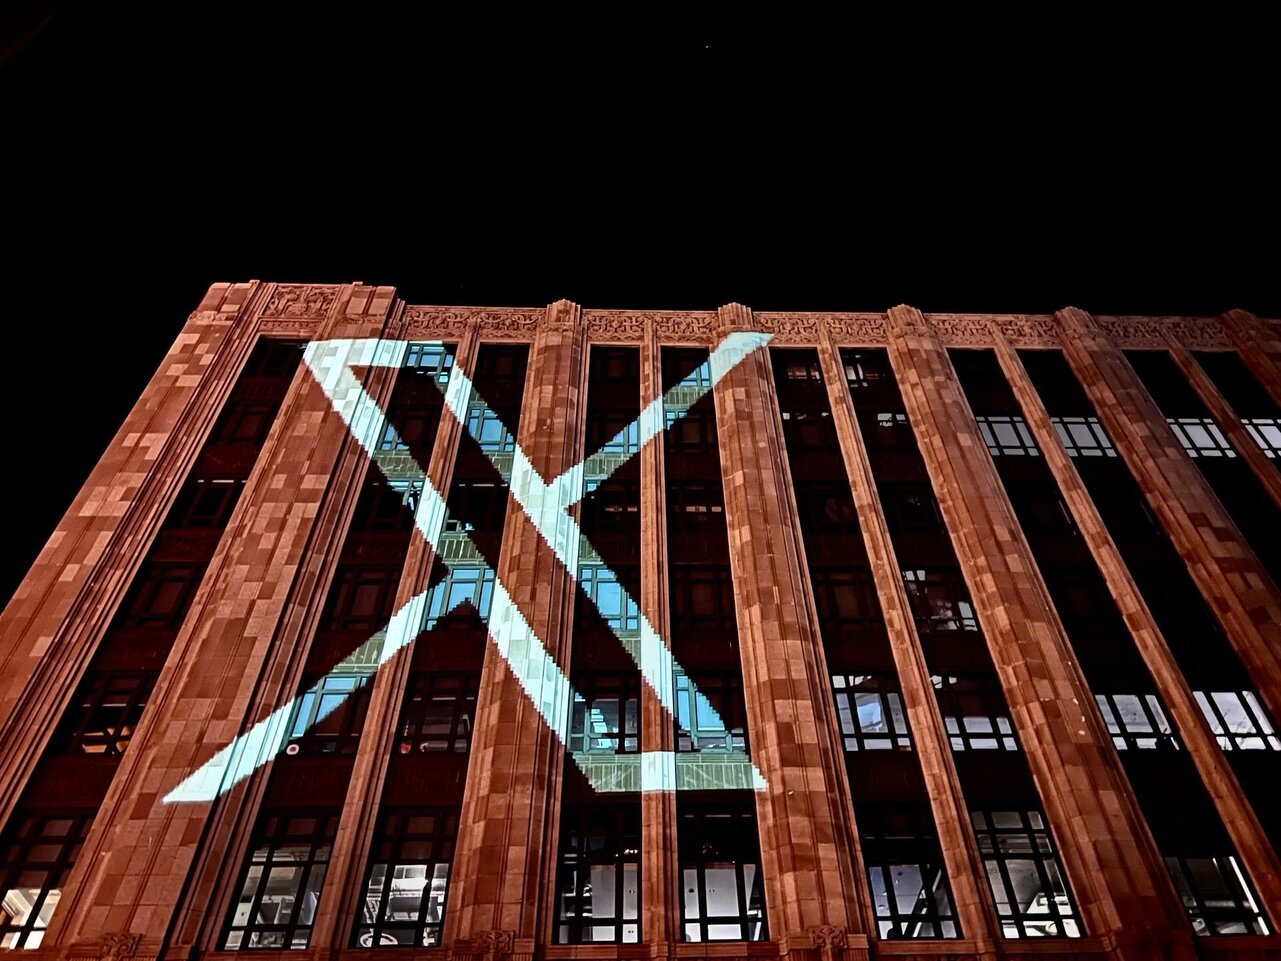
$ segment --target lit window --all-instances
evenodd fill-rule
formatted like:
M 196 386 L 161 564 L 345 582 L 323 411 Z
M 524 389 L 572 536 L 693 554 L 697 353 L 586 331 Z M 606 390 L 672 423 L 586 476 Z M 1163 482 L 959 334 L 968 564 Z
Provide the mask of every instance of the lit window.
M 495 580 L 493 569 L 458 564 L 450 568 L 444 579 L 431 589 L 427 601 L 427 609 L 424 626 L 428 630 L 435 628 L 440 621 L 464 603 L 469 603 L 475 610 L 482 622 L 487 622 L 492 602 Z M 459 620 L 459 626 L 466 626 L 465 621 Z
M 132 737 L 156 681 L 156 675 L 148 673 L 108 673 L 90 675 L 77 701 L 77 707 L 68 713 L 75 726 L 68 730 L 68 752 L 118 756 L 123 754 Z
M 910 569 L 901 571 L 918 629 L 922 633 L 930 634 L 947 631 L 976 631 L 980 628 L 968 594 L 958 571 Z
M 639 693 L 635 684 L 625 676 L 611 675 L 590 676 L 580 683 L 574 695 L 571 713 L 569 748 L 571 753 L 633 753 L 639 751 Z
M 1256 417 L 1243 420 L 1247 430 L 1267 457 L 1275 459 L 1281 457 L 1281 419 L 1270 417 Z
M 682 912 L 684 940 L 691 942 L 718 941 L 758 941 L 766 939 L 765 915 L 755 819 L 749 812 L 719 813 L 697 811 L 683 813 L 678 831 L 683 895 Z
M 641 826 L 639 804 L 627 806 L 578 809 L 566 813 L 562 835 L 556 903 L 556 944 L 608 943 L 639 943 L 640 867 Z
M 322 889 L 338 820 L 337 813 L 282 813 L 265 813 L 251 843 L 251 853 L 239 886 L 240 893 L 234 906 L 223 944 L 224 949 L 281 948 L 306 949 Z
M 286 749 L 286 755 L 354 754 L 357 748 L 369 699 L 368 674 L 335 675 L 330 673 L 313 683 L 297 700 L 290 726 L 289 743 Z
M 1072 898 L 1064 880 L 1051 836 L 1039 811 L 973 811 L 971 816 L 1003 934 L 1010 938 L 1037 937 L 1081 937 L 1082 930 Z
M 851 388 L 864 388 L 878 385 L 884 378 L 883 354 L 876 358 L 864 352 L 848 351 L 843 351 L 844 369 L 847 382 Z
M 498 415 L 491 408 L 473 407 L 467 412 L 466 425 L 468 431 L 484 452 L 511 452 L 515 450 L 516 442 L 514 435 L 510 433 Z
M 447 384 L 454 360 L 451 353 L 440 345 L 412 343 L 408 347 L 404 362 L 404 367 L 413 368 L 431 375 L 439 384 Z
M 1269 930 L 1248 883 L 1235 857 L 1180 857 L 1165 857 L 1171 877 L 1192 922 L 1194 932 L 1199 935 L 1270 934 Z
M 1225 750 L 1281 750 L 1281 740 L 1266 710 L 1251 690 L 1216 692 L 1195 691 L 1194 695 L 1221 748 Z
M 1190 457 L 1219 457 L 1236 458 L 1236 453 L 1213 420 L 1207 417 L 1182 417 L 1166 419 Z
M 463 675 L 428 672 L 416 672 L 410 676 L 398 732 L 397 749 L 401 754 L 438 752 L 467 753 L 470 745 L 475 713 L 478 679 L 474 674 Z
M 677 752 L 707 751 L 747 752 L 747 734 L 745 712 L 740 679 L 732 675 L 699 677 L 696 694 L 691 678 L 679 672 L 675 676 L 676 702 Z
M 606 565 L 580 565 L 579 583 L 586 596 L 592 600 L 601 617 L 609 627 L 616 631 L 640 631 L 640 612 L 635 599 L 628 595 L 619 581 L 617 573 Z
M 957 938 L 960 933 L 955 919 L 946 872 L 931 813 L 927 805 L 903 804 L 883 806 L 859 805 L 857 815 L 860 843 L 872 898 L 879 937 L 883 939 L 924 939 Z
M 1159 699 L 1156 694 L 1096 694 L 1095 698 L 1108 730 L 1118 750 L 1136 749 L 1145 750 L 1164 748 L 1179 749 L 1178 741 L 1165 714 Z
M 94 814 L 81 812 L 46 816 L 25 816 L 19 813 L 12 818 L 11 827 L 0 845 L 0 891 L 4 892 L 0 905 L 0 949 L 40 947 L 45 932 L 60 900 L 61 891 L 85 838 Z
M 786 375 L 788 380 L 795 381 L 808 381 L 822 383 L 823 379 L 819 363 L 816 361 L 807 363 L 803 362 L 789 362 L 786 366 Z
M 982 675 L 936 675 L 931 677 L 942 716 L 954 751 L 975 750 L 997 750 L 1018 751 L 1019 747 L 1003 693 L 994 677 Z
M 1039 456 L 1039 450 L 1027 425 L 1021 416 L 976 416 L 981 433 L 991 455 L 996 456 Z
M 1109 437 L 1096 416 L 1051 417 L 1057 433 L 1070 457 L 1087 456 L 1096 456 L 1117 457 L 1116 452 Z
M 849 752 L 864 750 L 911 750 L 912 746 L 906 717 L 894 678 L 890 675 L 832 675 L 832 681 L 845 750 Z
M 439 946 L 447 896 L 448 880 L 457 829 L 457 814 L 451 809 L 425 809 L 388 810 L 379 819 L 352 940 L 352 947 Z

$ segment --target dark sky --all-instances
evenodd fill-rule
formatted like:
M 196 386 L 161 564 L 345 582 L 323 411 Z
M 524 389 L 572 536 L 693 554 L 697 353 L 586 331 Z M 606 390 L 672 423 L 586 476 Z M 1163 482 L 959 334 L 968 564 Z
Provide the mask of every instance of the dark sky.
M 934 311 L 1049 311 L 1070 303 L 1098 312 L 1210 314 L 1234 306 L 1279 315 L 1277 156 L 1268 152 L 1278 107 L 1263 24 L 1170 19 L 1085 24 L 1054 7 L 1025 22 L 909 12 L 902 23 L 744 21 L 740 7 L 699 6 L 699 15 L 670 21 L 552 18 L 542 9 L 448 20 L 424 3 L 397 15 L 365 12 L 363 5 L 111 4 L 25 0 L 0 19 L 0 98 L 8 400 L 11 445 L 3 477 L 10 513 L 0 571 L 0 599 L 9 596 L 203 292 L 212 281 L 251 279 L 395 284 L 412 303 L 533 305 L 566 296 L 593 307 L 711 308 L 734 299 L 759 309 L 882 309 L 904 301 Z

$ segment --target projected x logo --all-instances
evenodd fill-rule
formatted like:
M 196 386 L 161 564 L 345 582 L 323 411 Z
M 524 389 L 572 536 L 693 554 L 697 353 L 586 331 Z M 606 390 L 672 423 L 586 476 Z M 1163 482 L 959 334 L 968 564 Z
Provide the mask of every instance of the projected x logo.
M 517 444 L 512 456 L 485 451 L 510 487 L 511 494 L 565 569 L 577 577 L 580 547 L 592 548 L 569 511 L 585 494 L 585 479 L 603 481 L 680 417 L 734 366 L 770 340 L 767 334 L 740 332 L 727 335 L 709 355 L 707 378 L 696 371 L 661 397 L 654 398 L 634 421 L 599 451 L 547 482 Z M 356 368 L 402 367 L 410 342 L 373 339 L 338 339 L 309 343 L 303 359 L 331 404 L 363 449 L 377 462 L 379 446 L 406 447 L 354 373 Z M 568 679 L 497 578 L 476 550 L 468 565 L 493 579 L 493 595 L 486 626 L 490 638 L 535 708 L 563 744 L 567 741 L 574 693 Z M 313 727 L 341 705 L 341 699 L 320 696 L 326 677 L 255 724 L 168 793 L 165 803 L 211 801 L 282 751 L 288 738 L 299 736 L 299 707 L 313 701 L 323 706 L 305 724 Z M 639 779 L 620 779 L 581 754 L 571 753 L 596 791 L 765 788 L 764 778 L 742 750 L 711 756 L 685 755 L 652 750 L 639 756 Z M 419 592 L 393 614 L 388 624 L 333 668 L 328 677 L 348 676 L 356 670 L 381 667 L 423 630 L 431 588 Z M 676 716 L 674 676 L 680 668 L 663 638 L 641 611 L 638 633 L 613 631 L 664 709 Z M 407 480 L 421 489 L 413 522 L 438 558 L 448 515 L 445 499 L 416 461 Z M 468 417 L 469 410 L 494 414 L 464 373 L 454 366 L 443 389 L 445 405 L 479 442 L 482 419 Z M 719 714 L 691 682 L 695 715 L 719 725 Z M 639 608 L 619 584 L 623 609 Z M 417 348 L 444 349 L 439 342 L 414 342 Z

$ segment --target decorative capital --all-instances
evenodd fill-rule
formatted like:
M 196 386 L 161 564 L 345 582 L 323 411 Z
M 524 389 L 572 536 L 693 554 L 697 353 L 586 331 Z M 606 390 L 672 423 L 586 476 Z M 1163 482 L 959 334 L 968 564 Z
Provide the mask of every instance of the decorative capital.
M 130 933 L 113 933 L 104 936 L 100 953 L 101 958 L 130 958 L 135 956 L 142 940 L 142 934 Z
M 1054 319 L 1064 337 L 1095 337 L 1102 336 L 1102 330 L 1093 317 L 1087 312 L 1078 308 L 1068 306 L 1054 313 Z
M 515 933 L 511 931 L 497 930 L 492 930 L 481 933 L 476 939 L 476 949 L 490 958 L 512 953 L 514 947 Z
M 580 306 L 566 299 L 562 299 L 551 304 L 547 307 L 545 324 L 552 329 L 572 331 L 582 325 L 582 311 Z
M 846 928 L 832 925 L 810 927 L 809 932 L 812 944 L 816 947 L 824 949 L 842 949 L 848 947 L 848 933 Z
M 930 322 L 920 310 L 908 305 L 903 304 L 891 308 L 887 313 L 891 331 L 906 336 L 932 336 L 934 332 Z
M 717 313 L 720 326 L 726 330 L 756 330 L 752 311 L 746 306 L 736 303 L 730 303 L 719 308 Z

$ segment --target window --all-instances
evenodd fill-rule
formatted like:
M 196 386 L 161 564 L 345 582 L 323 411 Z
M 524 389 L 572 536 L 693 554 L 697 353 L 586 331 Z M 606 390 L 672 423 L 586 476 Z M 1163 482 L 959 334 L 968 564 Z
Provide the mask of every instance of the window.
M 710 523 L 722 524 L 724 519 L 723 492 L 720 483 L 707 483 L 679 481 L 670 484 L 667 490 L 667 507 L 669 528 L 677 530 L 702 529 Z
M 358 500 L 349 530 L 363 532 L 386 531 L 407 531 L 412 527 L 413 517 L 421 492 L 421 483 L 410 484 L 405 482 L 394 484 L 381 478 L 369 481 Z
M 1116 452 L 1109 437 L 1097 417 L 1091 416 L 1051 417 L 1057 433 L 1070 457 L 1087 456 L 1096 456 L 1116 457 Z
M 1039 456 L 1039 450 L 1027 424 L 1021 416 L 1002 416 L 991 415 L 975 417 L 991 456 Z
M 574 694 L 571 715 L 569 750 L 573 753 L 633 753 L 639 751 L 639 692 L 636 678 L 617 675 L 596 675 L 583 679 Z
M 435 412 L 424 409 L 421 404 L 394 406 L 388 411 L 382 434 L 374 449 L 379 452 L 400 452 L 407 451 L 414 447 L 425 448 L 434 439 L 431 435 L 438 423 L 438 416 Z
M 35 948 L 41 945 L 46 930 L 60 900 L 61 892 L 93 820 L 93 813 L 81 812 L 25 816 L 20 811 L 14 815 L 0 851 L 0 891 L 4 892 L 0 906 L 0 948 Z
M 625 807 L 585 808 L 566 812 L 562 833 L 559 875 L 557 889 L 556 944 L 597 943 L 639 943 L 640 867 L 640 842 L 641 832 L 639 803 Z
M 670 587 L 673 623 L 687 630 L 698 630 L 732 632 L 737 630 L 732 583 L 729 569 L 726 565 L 698 566 L 673 565 Z
M 682 408 L 666 408 L 665 413 L 665 437 L 670 449 L 674 452 L 688 454 L 714 452 L 717 446 L 717 437 L 713 411 L 704 405 L 687 411 Z
M 466 754 L 469 750 L 475 715 L 478 679 L 474 674 L 450 674 L 416 672 L 410 676 L 399 727 L 397 749 L 400 754 L 439 752 Z
M 917 482 L 884 482 L 878 485 L 879 492 L 888 527 L 892 534 L 932 533 L 944 533 L 945 529 L 938 505 L 929 484 Z
M 489 452 L 511 452 L 515 450 L 516 442 L 514 435 L 509 432 L 497 413 L 488 408 L 473 407 L 468 410 L 466 422 L 467 430 L 476 440 L 482 450 Z
M 465 602 L 470 603 L 482 621 L 487 623 L 493 596 L 495 577 L 493 570 L 487 567 L 470 567 L 459 564 L 449 569 L 444 579 L 431 589 L 427 602 L 427 610 L 424 622 L 424 629 L 434 629 L 440 621 Z M 459 626 L 464 627 L 469 625 L 459 620 Z
M 1201 935 L 1251 934 L 1267 935 L 1270 931 L 1235 856 L 1194 858 L 1178 856 L 1165 858 L 1171 877 L 1192 922 L 1195 933 Z
M 857 814 L 861 846 L 875 912 L 879 938 L 884 939 L 920 939 L 957 938 L 960 932 L 955 919 L 947 877 L 930 810 L 926 804 L 896 804 L 892 806 L 861 806 Z
M 836 634 L 880 624 L 882 619 L 880 606 L 869 568 L 863 567 L 816 567 L 811 568 L 811 581 L 822 631 L 833 641 Z
M 847 383 L 853 389 L 877 386 L 886 379 L 884 354 L 874 356 L 865 352 L 851 351 L 843 351 L 842 355 Z
M 1140 750 L 1164 749 L 1169 748 L 1178 749 L 1178 742 L 1157 695 L 1153 694 L 1096 694 L 1095 698 L 1117 750 L 1135 749 Z
M 126 628 L 178 630 L 182 625 L 204 570 L 194 565 L 152 562 L 145 565 L 136 577 L 132 595 L 122 626 Z
M 591 411 L 588 428 L 589 439 L 587 445 L 588 453 L 632 454 L 639 451 L 639 420 L 633 411 L 613 409 L 606 409 Z
M 935 675 L 931 678 L 945 726 L 950 738 L 953 751 L 976 750 L 1019 750 L 1006 702 L 995 677 L 982 675 Z
M 448 879 L 457 830 L 457 813 L 451 808 L 425 808 L 421 809 L 392 809 L 382 814 L 379 819 L 353 937 L 352 947 L 439 946 L 447 896 Z
M 288 755 L 309 755 L 354 754 L 357 750 L 370 695 L 368 674 L 329 674 L 311 683 L 298 700 L 290 724 L 289 744 L 284 752 Z
M 798 482 L 795 487 L 799 519 L 803 530 L 815 533 L 837 532 L 856 533 L 860 530 L 855 505 L 848 487 L 831 484 L 807 482 Z
M 453 367 L 454 357 L 441 345 L 418 343 L 411 343 L 408 347 L 404 361 L 404 367 L 413 368 L 430 376 L 440 384 L 447 384 Z
M 678 672 L 675 676 L 676 700 L 677 752 L 709 751 L 747 751 L 747 733 L 744 704 L 740 679 L 732 675 L 700 676 L 696 686 L 687 675 Z
M 264 814 L 255 835 L 223 945 L 228 950 L 260 948 L 306 948 L 323 884 L 338 820 L 338 812 L 269 812 Z
M 481 481 L 460 479 L 455 481 L 450 491 L 447 504 L 448 512 L 444 524 L 444 530 L 454 532 L 480 532 L 497 533 L 502 531 L 506 513 L 509 489 L 506 484 L 493 481 Z
M 1220 457 L 1235 458 L 1237 454 L 1212 418 L 1206 417 L 1186 417 L 1172 418 L 1166 417 L 1167 421 L 1190 457 Z
M 1037 937 L 1081 937 L 1082 929 L 1049 832 L 1039 811 L 973 811 L 971 816 L 1003 934 L 1010 938 Z
M 887 450 L 894 449 L 915 450 L 915 438 L 904 412 L 876 412 L 867 417 L 860 417 L 864 438 L 869 448 Z
M 828 411 L 793 411 L 783 410 L 781 414 L 788 449 L 794 452 L 800 450 L 835 450 L 837 444 Z
M 303 342 L 271 339 L 263 337 L 255 346 L 243 368 L 242 375 L 273 377 L 292 376 L 301 358 L 304 346 Z
M 686 811 L 681 817 L 679 839 L 682 879 L 682 917 L 685 942 L 715 941 L 766 940 L 766 928 L 755 819 L 750 812 Z
M 615 571 L 606 566 L 583 564 L 579 570 L 579 583 L 585 595 L 593 601 L 602 619 L 612 630 L 635 632 L 640 630 L 640 613 L 636 600 L 626 593 Z
M 863 675 L 841 675 L 832 675 L 832 681 L 845 750 L 849 752 L 864 750 L 911 750 L 912 746 L 907 721 L 895 679 L 889 674 Z
M 278 409 L 278 404 L 259 401 L 238 400 L 233 398 L 228 401 L 211 437 L 211 444 L 261 446 L 267 436 Z
M 394 593 L 399 581 L 400 569 L 387 567 L 357 567 L 348 565 L 339 568 L 330 591 L 331 600 L 328 613 L 323 622 L 324 629 L 337 631 L 350 630 L 375 631 L 385 626 L 394 604 Z
M 959 572 L 954 570 L 936 570 L 912 569 L 901 571 L 918 629 L 923 635 L 950 631 L 978 631 L 979 627 L 972 604 Z
M 696 388 L 703 391 L 710 390 L 713 385 L 710 369 L 710 360 L 705 360 L 692 370 L 679 382 L 679 386 L 685 388 Z
M 1267 712 L 1252 690 L 1217 692 L 1194 691 L 1194 695 L 1222 750 L 1281 750 L 1281 740 Z
M 1012 505 L 1026 532 L 1047 535 L 1067 535 L 1076 536 L 1078 532 L 1070 510 L 1059 493 L 1057 486 L 1051 482 L 1041 481 L 1023 481 L 1007 480 L 1005 486 Z
M 791 381 L 822 383 L 823 379 L 819 363 L 816 359 L 808 362 L 797 360 L 787 362 L 785 366 L 786 378 Z
M 1255 417 L 1244 419 L 1244 426 L 1267 457 L 1275 459 L 1281 456 L 1281 419 L 1273 417 Z
M 193 479 L 186 484 L 179 495 L 165 523 L 165 528 L 185 528 L 220 529 L 225 527 L 244 487 L 244 479 L 217 478 L 213 479 Z
M 75 725 L 69 732 L 67 747 L 69 753 L 119 756 L 123 754 L 130 741 L 156 681 L 156 675 L 151 673 L 107 673 L 89 675 L 74 706 L 68 713 Z

